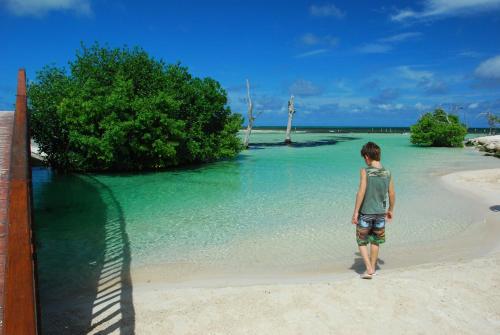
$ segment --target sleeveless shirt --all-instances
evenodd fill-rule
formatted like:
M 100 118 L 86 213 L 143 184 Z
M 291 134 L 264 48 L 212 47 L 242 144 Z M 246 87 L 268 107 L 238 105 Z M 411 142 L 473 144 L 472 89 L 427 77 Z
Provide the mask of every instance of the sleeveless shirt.
M 391 176 L 391 172 L 383 167 L 381 168 L 369 167 L 365 168 L 367 179 L 366 189 L 364 199 L 360 209 L 360 213 L 365 214 L 382 214 L 386 212 L 386 202 Z

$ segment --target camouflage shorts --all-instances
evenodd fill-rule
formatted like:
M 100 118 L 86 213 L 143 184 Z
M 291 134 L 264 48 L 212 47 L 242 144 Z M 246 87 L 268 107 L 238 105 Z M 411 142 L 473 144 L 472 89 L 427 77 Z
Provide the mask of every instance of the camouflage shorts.
M 385 214 L 360 214 L 358 219 L 358 223 L 356 227 L 356 239 L 359 246 L 367 245 L 369 243 L 375 244 L 377 245 L 385 242 Z

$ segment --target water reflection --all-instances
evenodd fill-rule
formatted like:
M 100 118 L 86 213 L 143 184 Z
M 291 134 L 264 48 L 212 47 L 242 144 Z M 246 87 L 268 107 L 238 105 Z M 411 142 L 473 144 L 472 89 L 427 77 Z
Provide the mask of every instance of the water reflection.
M 33 169 L 35 211 L 35 225 L 37 241 L 39 281 L 42 322 L 42 332 L 49 334 L 108 334 L 114 332 L 133 335 L 135 322 L 130 274 L 130 247 L 122 208 L 109 188 L 91 176 L 70 175 L 66 176 L 58 176 L 46 169 Z

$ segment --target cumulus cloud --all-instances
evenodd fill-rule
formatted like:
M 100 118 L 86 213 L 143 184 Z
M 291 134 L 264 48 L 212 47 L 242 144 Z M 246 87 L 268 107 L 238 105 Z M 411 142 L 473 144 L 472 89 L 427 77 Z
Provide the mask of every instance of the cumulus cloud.
M 496 56 L 488 59 L 483 62 L 476 68 L 474 73 L 477 77 L 485 79 L 500 80 L 500 55 Z
M 294 95 L 303 96 L 312 96 L 319 95 L 323 92 L 321 88 L 310 81 L 302 79 L 298 79 L 290 85 L 289 90 L 290 93 Z
M 8 11 L 18 16 L 42 16 L 52 11 L 71 11 L 81 15 L 85 15 L 88 16 L 93 14 L 89 0 L 5 0 L 0 2 Z
M 498 55 L 485 60 L 479 64 L 474 71 L 473 76 L 474 80 L 471 87 L 486 89 L 497 89 L 500 85 L 500 55 Z
M 500 9 L 500 0 L 426 0 L 423 5 L 423 7 L 419 12 L 412 9 L 408 9 L 399 10 L 398 12 L 391 16 L 391 20 L 400 22 L 409 20 L 434 19 L 445 17 L 467 15 Z
M 323 17 L 330 17 L 341 18 L 345 16 L 345 12 L 342 11 L 333 4 L 326 4 L 322 5 L 311 5 L 309 8 L 310 13 L 312 16 Z

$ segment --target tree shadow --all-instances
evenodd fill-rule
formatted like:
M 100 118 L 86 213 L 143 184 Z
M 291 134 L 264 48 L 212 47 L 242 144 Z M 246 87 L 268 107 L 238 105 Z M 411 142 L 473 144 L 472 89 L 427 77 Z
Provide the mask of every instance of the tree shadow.
M 365 273 L 366 269 L 366 268 L 363 260 L 360 253 L 359 252 L 355 252 L 355 256 L 354 261 L 350 268 L 349 269 L 354 271 L 359 274 Z M 384 265 L 385 263 L 382 259 L 378 258 L 375 270 L 378 271 L 380 268 L 379 264 L 380 265 Z
M 289 143 L 281 142 L 258 142 L 249 144 L 249 148 L 252 150 L 259 149 L 263 149 L 267 147 L 282 147 L 307 148 L 334 145 L 341 142 L 349 141 L 359 139 L 356 137 L 336 137 L 338 138 L 333 138 L 314 140 L 309 141 L 293 142 Z
M 188 163 L 178 166 L 169 167 L 158 169 L 145 169 L 141 171 L 115 170 L 105 171 L 90 171 L 84 174 L 90 176 L 105 176 L 111 178 L 116 177 L 143 176 L 154 175 L 160 173 L 182 174 L 187 171 L 192 172 L 201 173 L 207 170 L 218 169 L 221 164 L 229 164 L 233 165 L 238 164 L 248 159 L 248 157 L 240 153 L 235 157 L 231 159 L 222 159 L 218 161 L 208 162 L 202 162 Z
M 130 271 L 130 248 L 123 211 L 120 205 L 108 187 L 92 177 L 79 175 L 54 175 L 47 169 L 33 170 L 35 209 L 35 222 L 41 316 L 42 334 L 108 334 L 115 332 L 122 334 L 134 334 L 135 322 Z M 36 176 L 41 173 L 49 174 L 47 178 Z

